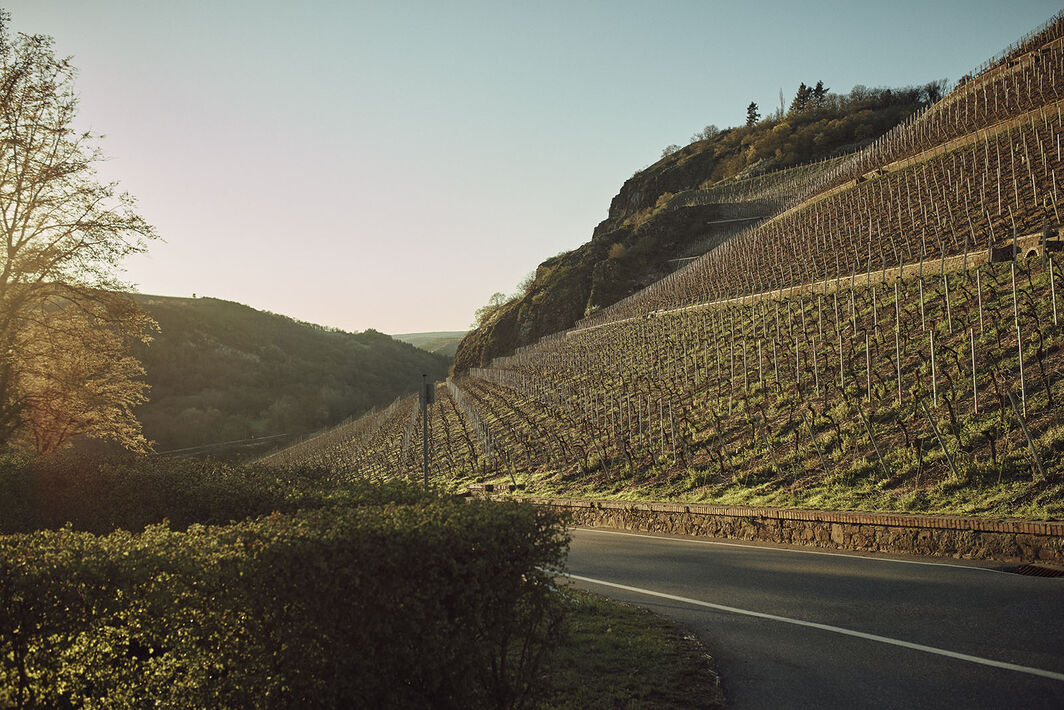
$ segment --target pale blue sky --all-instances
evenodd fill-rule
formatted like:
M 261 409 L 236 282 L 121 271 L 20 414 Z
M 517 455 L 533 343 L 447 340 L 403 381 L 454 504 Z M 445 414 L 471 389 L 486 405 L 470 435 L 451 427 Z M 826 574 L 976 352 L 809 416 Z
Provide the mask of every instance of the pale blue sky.
M 847 92 L 854 84 L 893 86 L 957 78 L 1060 9 L 1056 3 L 1027 0 L 1012 2 L 676 2 L 375 2 L 240 0 L 0 0 L 13 15 L 13 30 L 54 35 L 59 54 L 72 55 L 80 71 L 81 122 L 108 137 L 102 146 L 111 159 L 101 171 L 138 197 L 142 211 L 167 241 L 128 262 L 127 278 L 149 294 L 214 296 L 344 329 L 395 332 L 464 329 L 493 291 L 508 291 L 544 258 L 586 242 L 624 180 L 708 124 L 738 125 L 751 99 L 770 112 L 781 88 L 789 101 L 799 83 L 821 80 L 834 91 Z

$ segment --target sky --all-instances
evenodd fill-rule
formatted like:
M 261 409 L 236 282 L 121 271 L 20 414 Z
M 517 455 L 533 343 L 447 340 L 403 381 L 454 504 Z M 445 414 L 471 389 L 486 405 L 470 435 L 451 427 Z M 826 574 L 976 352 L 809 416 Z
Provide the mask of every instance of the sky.
M 540 261 L 588 241 L 625 179 L 658 159 L 664 146 L 685 143 L 706 125 L 741 125 L 752 100 L 767 114 L 804 81 L 847 93 L 854 85 L 899 86 L 960 77 L 1062 8 L 1038 0 L 704 1 L 404 2 L 400 0 L 0 0 L 14 31 L 53 35 L 57 54 L 71 57 L 78 68 L 79 126 L 105 135 L 99 175 L 138 197 L 139 211 L 161 234 L 146 254 L 128 258 L 124 278 L 143 293 L 222 298 L 331 327 L 392 333 L 465 329 L 494 292 L 509 293 Z

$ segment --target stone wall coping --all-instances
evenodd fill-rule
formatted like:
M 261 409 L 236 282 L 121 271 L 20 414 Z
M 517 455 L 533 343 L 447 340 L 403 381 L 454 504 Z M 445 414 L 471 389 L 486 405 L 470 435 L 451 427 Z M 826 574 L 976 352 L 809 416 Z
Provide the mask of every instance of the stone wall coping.
M 966 530 L 1049 536 L 1064 536 L 1064 521 L 1033 521 L 1014 519 L 991 519 L 949 515 L 926 515 L 906 513 L 843 511 L 735 506 L 695 503 L 655 502 L 526 496 L 498 496 L 507 499 L 565 508 L 591 508 L 720 516 L 777 520 L 791 520 L 898 527 Z

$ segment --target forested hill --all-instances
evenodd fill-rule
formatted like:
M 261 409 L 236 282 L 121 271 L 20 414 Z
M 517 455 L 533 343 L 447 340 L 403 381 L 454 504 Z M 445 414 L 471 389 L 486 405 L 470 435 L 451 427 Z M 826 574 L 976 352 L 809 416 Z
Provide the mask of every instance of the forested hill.
M 779 185 L 813 176 L 819 166 L 811 163 L 848 154 L 868 144 L 946 92 L 945 80 L 916 87 L 870 89 L 859 85 L 847 94 L 832 93 L 819 82 L 812 88 L 802 85 L 787 110 L 762 119 L 755 105 L 750 106 L 748 125 L 722 130 L 709 125 L 693 137 L 689 145 L 666 147 L 660 160 L 630 177 L 612 200 L 607 218 L 595 228 L 591 240 L 574 250 L 545 260 L 536 270 L 534 280 L 506 302 L 494 302 L 478 312 L 478 326 L 465 337 L 455 356 L 455 372 L 460 373 L 552 333 L 571 327 L 577 320 L 632 294 L 674 271 L 686 257 L 698 256 L 778 208 Z
M 310 432 L 390 403 L 395 397 L 417 390 L 422 372 L 437 380 L 445 378 L 449 360 L 372 330 L 354 334 L 313 325 L 227 301 L 210 298 L 197 299 L 136 295 L 136 299 L 155 319 L 161 328 L 151 345 L 137 351 L 150 383 L 149 401 L 136 412 L 148 437 L 160 451 L 276 434 Z

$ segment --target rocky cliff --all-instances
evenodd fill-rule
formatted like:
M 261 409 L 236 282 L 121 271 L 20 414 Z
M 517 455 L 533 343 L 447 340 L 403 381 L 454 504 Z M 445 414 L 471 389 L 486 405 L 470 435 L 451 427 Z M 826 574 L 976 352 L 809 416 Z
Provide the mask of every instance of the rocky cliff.
M 688 257 L 696 257 L 778 209 L 782 196 L 774 189 L 754 189 L 745 197 L 738 188 L 771 186 L 775 175 L 792 180 L 800 164 L 831 158 L 865 145 L 927 103 L 932 85 L 922 88 L 857 90 L 846 96 L 829 95 L 822 106 L 761 121 L 755 125 L 721 131 L 709 139 L 697 141 L 665 157 L 628 179 L 611 202 L 607 218 L 595 228 L 590 242 L 540 263 L 530 288 L 496 310 L 462 340 L 455 355 L 454 372 L 459 374 L 547 335 L 572 327 L 578 320 L 637 291 L 680 267 Z

